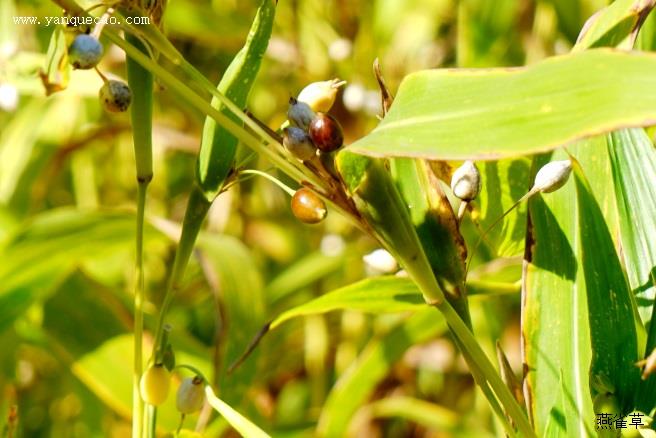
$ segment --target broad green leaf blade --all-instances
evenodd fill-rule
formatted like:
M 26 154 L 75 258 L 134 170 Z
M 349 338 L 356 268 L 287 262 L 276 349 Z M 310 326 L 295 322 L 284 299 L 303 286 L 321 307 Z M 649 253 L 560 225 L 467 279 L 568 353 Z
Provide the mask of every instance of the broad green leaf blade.
M 489 160 L 548 151 L 577 139 L 625 127 L 649 125 L 656 119 L 656 92 L 656 77 L 650 73 L 656 69 L 656 55 L 615 51 L 608 49 L 597 49 L 553 58 L 528 67 L 511 69 L 457 70 L 426 70 L 409 75 L 403 81 L 390 111 L 373 132 L 348 147 L 353 152 L 377 156 L 404 156 L 448 160 L 468 159 Z
M 114 292 L 96 283 L 80 272 L 75 272 L 58 287 L 56 292 L 43 304 L 43 327 L 50 335 L 61 343 L 73 357 L 77 358 L 99 347 L 102 343 L 131 329 L 128 318 L 129 310 L 125 308 Z
M 87 260 L 119 253 L 128 253 L 132 251 L 134 235 L 134 216 L 122 213 L 94 212 L 82 212 L 67 208 L 52 211 L 36 216 L 31 223 L 19 229 L 0 250 L 0 309 L 6 309 L 0 322 L 0 326 L 7 326 L 36 300 L 44 298 L 55 285 L 75 267 Z M 146 243 L 155 236 L 151 228 L 146 228 Z
M 269 438 L 269 435 L 263 431 L 249 420 L 236 411 L 229 405 L 217 397 L 209 384 L 205 389 L 205 393 L 209 404 L 228 421 L 231 426 L 244 437 L 255 438 Z
M 340 378 L 330 393 L 323 407 L 319 420 L 318 433 L 319 437 L 333 437 L 346 436 L 346 431 L 353 415 L 356 411 L 370 396 L 380 381 L 386 376 L 393 365 L 410 346 L 422 343 L 446 331 L 447 327 L 438 311 L 431 308 L 425 308 L 414 315 L 380 339 L 370 341 L 354 363 Z
M 655 6 L 653 0 L 617 0 L 602 10 L 598 12 L 598 15 L 591 17 L 584 27 L 575 46 L 574 51 L 594 47 L 618 46 L 631 33 L 637 30 L 650 10 Z
M 478 198 L 474 201 L 474 205 L 480 206 L 479 216 L 474 219 L 481 230 L 487 230 L 510 207 L 528 191 L 530 187 L 529 175 L 530 167 L 530 161 L 527 157 L 514 160 L 506 160 L 478 163 L 482 179 L 482 190 Z M 485 243 L 496 255 L 507 257 L 520 255 L 523 251 L 526 228 L 527 208 L 525 204 L 521 204 L 486 233 Z
M 457 426 L 459 419 L 459 415 L 455 411 L 427 401 L 407 396 L 395 396 L 375 401 L 366 407 L 372 411 L 372 416 L 377 417 L 398 417 L 407 419 L 432 430 L 441 432 L 445 431 L 452 430 Z
M 638 359 L 638 345 L 631 293 L 603 214 L 578 163 L 574 161 L 574 176 L 576 184 L 578 204 L 582 214 L 577 215 L 580 236 L 581 262 L 580 266 L 584 274 L 587 294 L 592 356 L 590 375 L 593 380 L 600 377 L 609 379 L 615 386 L 615 392 L 624 413 L 632 410 L 639 379 L 639 371 L 635 365 Z
M 242 108 L 246 105 L 249 93 L 254 82 L 269 41 L 272 32 L 277 1 L 271 0 L 262 0 L 244 46 L 237 54 L 229 66 L 217 87 L 218 91 L 222 93 L 238 107 Z M 213 199 L 219 192 L 233 164 L 238 142 L 237 138 L 212 118 L 207 116 L 204 124 L 200 152 L 197 165 L 197 175 L 199 184 L 208 199 Z M 236 122 L 240 119 L 220 103 L 220 99 L 214 98 L 211 105 L 225 114 Z
M 656 290 L 654 267 L 656 266 L 656 242 L 653 238 L 656 234 L 656 185 L 656 152 L 652 143 L 643 130 L 634 129 L 614 132 L 608 135 L 608 152 L 611 160 L 621 235 L 622 249 L 630 285 L 636 297 L 643 322 L 648 322 L 651 317 L 652 304 Z
M 612 166 L 621 235 L 622 252 L 630 286 L 634 295 L 642 321 L 646 326 L 653 318 L 655 290 L 656 243 L 653 238 L 656 233 L 656 221 L 653 214 L 656 209 L 656 190 L 653 185 L 656 180 L 656 152 L 653 145 L 643 130 L 635 129 L 615 132 L 607 136 L 608 152 Z M 650 413 L 656 403 L 654 396 L 656 389 L 656 376 L 651 375 L 646 382 L 640 382 L 636 405 L 639 410 Z M 644 356 L 649 355 L 656 345 L 656 325 L 650 324 L 646 347 L 642 348 Z
M 217 296 L 215 299 L 221 301 L 223 308 L 222 320 L 218 322 L 222 328 L 223 336 L 220 340 L 223 360 L 218 381 L 222 396 L 228 403 L 236 404 L 243 399 L 243 394 L 258 374 L 258 361 L 254 360 L 248 361 L 228 376 L 227 367 L 241 355 L 244 347 L 265 323 L 266 297 L 263 292 L 263 285 L 256 263 L 247 247 L 239 240 L 230 236 L 201 233 L 199 240 L 199 246 L 208 261 L 205 265 L 206 273 L 209 279 L 214 278 Z M 253 354 L 258 355 L 258 349 Z
M 419 290 L 415 284 L 407 278 L 389 276 L 366 279 L 325 294 L 309 302 L 288 310 L 276 318 L 271 324 L 272 329 L 286 321 L 296 317 L 324 313 L 331 311 L 346 309 L 374 313 L 391 313 L 417 310 L 426 306 Z
M 530 225 L 527 240 L 530 244 L 526 251 L 526 261 L 523 282 L 522 333 L 524 345 L 524 359 L 527 369 L 525 380 L 529 413 L 538 435 L 564 430 L 563 436 L 593 436 L 593 414 L 588 379 L 588 373 L 591 355 L 587 311 L 587 300 L 578 261 L 577 235 L 576 231 L 578 211 L 574 186 L 571 182 L 556 192 L 546 195 L 539 195 L 530 202 Z M 560 152 L 554 155 L 553 160 L 566 158 L 564 153 Z M 563 406 L 560 400 L 562 390 L 566 402 Z M 565 425 L 561 424 L 561 418 L 565 418 Z
M 267 284 L 265 294 L 270 302 L 274 302 L 283 298 L 295 291 L 307 286 L 331 273 L 336 271 L 342 267 L 345 263 L 346 255 L 346 250 L 343 254 L 332 256 L 318 251 L 307 255 L 286 269 Z

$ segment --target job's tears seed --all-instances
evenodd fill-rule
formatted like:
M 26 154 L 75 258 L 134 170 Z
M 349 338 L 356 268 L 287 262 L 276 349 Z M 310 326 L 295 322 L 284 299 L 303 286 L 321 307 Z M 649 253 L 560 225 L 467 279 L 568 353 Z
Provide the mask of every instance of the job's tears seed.
M 342 128 L 334 117 L 324 113 L 317 113 L 313 120 L 310 123 L 308 132 L 311 139 L 315 146 L 323 152 L 331 152 L 340 148 L 343 144 L 343 135 Z
M 113 80 L 107 80 L 99 92 L 99 99 L 104 109 L 110 112 L 123 112 L 127 110 L 131 102 L 132 96 L 131 90 L 127 84 L 121 81 Z
M 291 201 L 291 206 L 292 212 L 296 218 L 305 223 L 310 224 L 315 224 L 320 222 L 327 216 L 327 209 L 323 200 L 314 192 L 307 188 L 300 188 L 294 194 Z
M 95 36 L 85 34 L 81 34 L 76 36 L 68 50 L 69 62 L 76 69 L 90 69 L 96 66 L 102 57 L 103 53 L 103 46 Z
M 151 365 L 144 373 L 141 378 L 140 387 L 141 396 L 144 401 L 152 405 L 157 406 L 161 405 L 166 399 L 168 395 L 170 386 L 170 372 L 162 365 Z

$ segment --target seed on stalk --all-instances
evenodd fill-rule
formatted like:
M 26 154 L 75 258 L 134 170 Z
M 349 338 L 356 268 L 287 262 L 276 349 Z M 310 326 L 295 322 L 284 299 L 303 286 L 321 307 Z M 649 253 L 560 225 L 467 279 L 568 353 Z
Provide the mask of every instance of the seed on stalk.
M 70 64 L 76 69 L 90 69 L 96 66 L 102 57 L 103 53 L 103 47 L 96 36 L 84 34 L 77 35 L 68 49 L 68 55 Z
M 311 139 L 315 146 L 323 152 L 331 152 L 340 148 L 343 144 L 343 132 L 341 127 L 335 118 L 327 114 L 319 112 L 311 121 L 308 132 Z
M 554 161 L 546 164 L 537 172 L 531 192 L 537 192 L 550 193 L 562 187 L 567 182 L 572 170 L 572 164 L 570 160 L 564 160 L 560 161 Z
M 194 376 L 196 377 L 183 379 L 178 389 L 176 396 L 176 406 L 179 412 L 183 414 L 191 414 L 200 410 L 205 402 L 204 382 L 203 378 L 199 376 Z
M 309 224 L 315 224 L 320 222 L 327 216 L 327 209 L 323 200 L 315 193 L 309 189 L 304 187 L 297 190 L 294 194 L 291 201 L 291 209 L 294 216 L 302 222 Z
M 295 126 L 289 126 L 283 130 L 283 145 L 289 152 L 297 158 L 304 161 L 310 159 L 316 155 L 316 148 L 306 131 Z
M 99 91 L 99 99 L 104 109 L 109 112 L 125 112 L 128 108 L 131 102 L 132 96 L 131 90 L 127 84 L 121 81 L 115 80 L 107 80 Z
M 152 405 L 157 406 L 161 405 L 167 398 L 170 386 L 170 372 L 161 364 L 159 365 L 153 365 L 148 368 L 141 377 L 140 386 L 141 397 L 146 402 Z
M 288 119 L 292 125 L 307 131 L 310 124 L 315 117 L 315 113 L 307 103 L 299 101 L 293 97 L 290 97 L 287 115 Z
M 481 175 L 475 164 L 472 161 L 466 160 L 454 173 L 451 180 L 451 187 L 455 196 L 464 201 L 468 202 L 476 198 L 480 192 L 481 188 Z
M 333 105 L 335 101 L 338 89 L 347 82 L 336 78 L 326 81 L 314 82 L 306 86 L 299 94 L 297 100 L 308 104 L 313 111 L 318 112 L 328 112 Z

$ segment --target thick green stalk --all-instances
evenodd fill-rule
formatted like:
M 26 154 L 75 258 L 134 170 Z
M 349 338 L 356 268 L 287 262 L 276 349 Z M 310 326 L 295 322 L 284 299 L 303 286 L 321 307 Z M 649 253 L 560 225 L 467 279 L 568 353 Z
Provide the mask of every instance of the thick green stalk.
M 153 357 L 156 357 L 157 351 L 160 346 L 162 338 L 165 318 L 167 314 L 175 294 L 179 288 L 182 279 L 187 265 L 191 256 L 196 240 L 202 224 L 211 205 L 211 201 L 207 199 L 199 187 L 194 186 L 189 199 L 182 226 L 182 232 L 174 258 L 173 265 L 164 295 L 164 300 L 160 309 L 156 331 L 156 335 L 153 350 Z
M 136 277 L 134 295 L 134 348 L 133 371 L 133 414 L 132 437 L 137 438 L 141 436 L 143 425 L 143 404 L 139 390 L 139 383 L 143 368 L 142 348 L 143 336 L 143 308 L 145 284 L 143 266 L 143 242 L 145 209 L 147 188 L 153 176 L 152 159 L 152 121 L 153 77 L 151 73 L 129 57 L 126 62 L 127 66 L 128 84 L 132 92 L 131 117 L 135 157 L 138 202 L 137 203 L 136 232 Z M 127 34 L 126 39 L 144 54 L 147 50 L 139 40 Z
M 480 347 L 468 327 L 445 298 L 428 261 L 414 227 L 408 210 L 389 173 L 381 161 L 349 152 L 346 150 L 339 153 L 336 160 L 336 166 L 344 181 L 347 190 L 361 215 L 371 227 L 382 245 L 394 255 L 418 286 L 427 302 L 442 312 L 449 327 L 457 338 L 456 344 L 461 347 L 474 376 L 494 408 L 496 400 L 486 386 L 489 386 L 517 427 L 521 436 L 530 437 L 535 436 L 526 416 L 492 364 Z M 514 434 L 509 424 L 504 422 L 508 435 Z

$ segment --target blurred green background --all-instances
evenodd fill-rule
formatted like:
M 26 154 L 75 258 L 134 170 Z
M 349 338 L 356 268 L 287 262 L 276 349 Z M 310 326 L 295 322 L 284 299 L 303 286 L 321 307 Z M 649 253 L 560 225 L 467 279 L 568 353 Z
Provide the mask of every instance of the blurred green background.
M 15 24 L 14 16 L 52 16 L 61 13 L 49 0 L 0 0 L 0 427 L 11 423 L 10 407 L 17 405 L 22 436 L 72 437 L 129 436 L 134 217 L 136 190 L 129 116 L 103 113 L 96 97 L 102 82 L 93 71 L 73 71 L 68 89 L 47 98 L 37 74 L 43 66 L 52 27 Z M 503 436 L 485 401 L 475 395 L 474 384 L 441 323 L 418 315 L 366 315 L 354 311 L 293 319 L 266 336 L 252 357 L 235 373 L 227 377 L 225 369 L 265 322 L 291 307 L 368 275 L 361 257 L 375 249 L 375 243 L 333 212 L 319 226 L 303 226 L 290 215 L 288 196 L 265 179 L 249 179 L 217 199 L 169 319 L 178 360 L 201 368 L 218 386 L 218 395 L 275 436 L 312 436 L 316 428 L 330 436 Z M 332 111 L 344 127 L 347 144 L 372 130 L 382 109 L 371 65 L 378 56 L 388 86 L 394 92 L 405 74 L 426 68 L 513 66 L 568 52 L 587 17 L 607 3 L 600 0 L 394 0 L 354 1 L 280 0 L 273 35 L 250 99 L 249 110 L 275 130 L 285 119 L 287 100 L 310 82 L 338 77 L 348 81 Z M 146 205 L 150 227 L 146 240 L 147 326 L 152 329 L 190 186 L 204 117 L 172 93 L 158 85 L 154 113 L 155 176 Z M 243 43 L 258 2 L 228 0 L 170 0 L 163 26 L 174 45 L 215 84 Z M 476 333 L 492 355 L 495 340 L 499 338 L 518 375 L 521 365 L 519 334 L 519 296 L 471 299 Z M 504 258 L 476 274 L 482 278 L 513 282 L 520 277 L 518 258 Z M 203 427 L 207 436 L 235 435 L 207 409 L 185 420 L 186 428 Z M 124 53 L 108 45 L 100 68 L 104 73 L 125 78 Z M 173 431 L 178 421 L 171 398 L 159 417 L 163 433 Z M 252 166 L 273 171 L 267 163 L 255 161 Z

